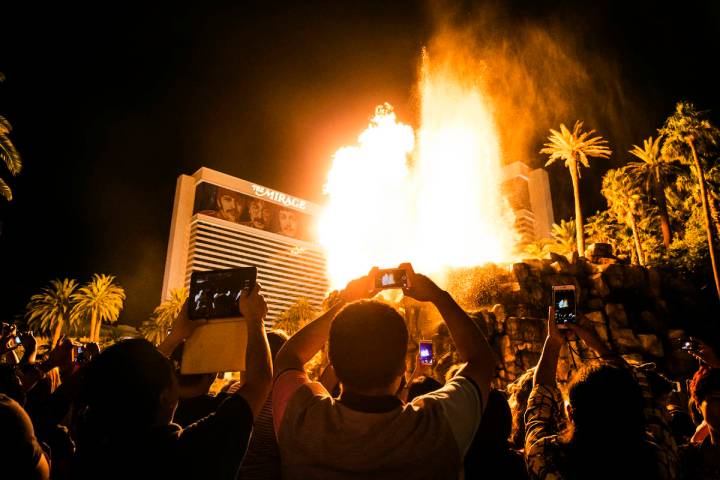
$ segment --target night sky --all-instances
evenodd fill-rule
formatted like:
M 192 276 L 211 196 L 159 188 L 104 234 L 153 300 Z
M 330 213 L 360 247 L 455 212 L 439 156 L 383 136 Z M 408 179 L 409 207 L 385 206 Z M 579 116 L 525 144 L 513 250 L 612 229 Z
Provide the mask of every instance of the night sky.
M 655 132 L 678 100 L 689 100 L 718 119 L 720 100 L 715 65 L 720 57 L 720 2 L 677 1 L 670 7 L 651 1 L 534 1 L 433 3 L 388 0 L 353 2 L 310 1 L 284 2 L 241 2 L 189 8 L 102 3 L 89 7 L 66 3 L 48 7 L 35 4 L 14 11 L 1 7 L 0 70 L 7 78 L 0 86 L 0 111 L 14 126 L 11 136 L 25 163 L 21 175 L 9 181 L 16 197 L 10 204 L 0 199 L 0 319 L 23 312 L 28 299 L 54 278 L 73 277 L 84 283 L 93 272 L 114 274 L 129 296 L 120 322 L 135 324 L 147 318 L 159 301 L 176 177 L 204 166 L 321 203 L 322 186 L 334 152 L 341 146 L 354 143 L 378 103 L 392 102 L 400 120 L 417 126 L 417 101 L 414 89 L 420 48 L 431 43 L 443 16 L 454 7 L 453 22 L 478 27 L 478 53 L 505 43 L 521 63 L 546 56 L 525 49 L 523 32 L 541 29 L 585 72 L 553 95 L 564 97 L 567 104 L 554 110 L 549 99 L 526 138 L 528 162 L 540 165 L 539 151 L 546 129 L 581 119 L 609 140 L 616 153 L 610 161 L 599 162 L 582 178 L 586 216 L 605 205 L 596 191 L 602 172 L 628 160 L 627 149 Z M 572 216 L 570 178 L 561 166 L 550 168 L 557 220 Z M 553 87 L 554 72 L 532 71 L 550 91 Z M 511 120 L 499 126 L 510 133 Z M 7 182 L 9 175 L 2 165 L 0 174 Z M 516 143 L 508 132 L 503 142 Z

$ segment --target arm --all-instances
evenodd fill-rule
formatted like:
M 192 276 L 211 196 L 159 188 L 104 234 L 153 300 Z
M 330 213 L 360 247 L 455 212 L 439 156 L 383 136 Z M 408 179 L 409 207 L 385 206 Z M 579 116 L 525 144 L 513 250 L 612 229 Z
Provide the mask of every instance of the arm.
M 554 319 L 554 309 L 550 307 L 547 321 L 548 333 L 539 362 L 534 375 L 534 385 L 556 386 L 556 373 L 560 350 L 564 342 L 564 338 L 558 329 Z
M 246 354 L 246 382 L 236 393 L 244 398 L 250 407 L 255 417 L 259 414 L 270 392 L 272 384 L 272 363 L 270 351 L 263 322 L 267 312 L 267 306 L 265 300 L 260 294 L 260 287 L 258 283 L 250 293 L 242 292 L 239 302 L 240 310 L 247 323 L 247 332 L 248 340 Z
M 460 374 L 473 380 L 481 391 L 483 404 L 486 403 L 490 388 L 490 383 L 495 371 L 496 362 L 492 351 L 483 334 L 461 307 L 454 300 L 448 293 L 442 290 L 426 276 L 414 273 L 410 264 L 403 264 L 399 267 L 407 269 L 410 280 L 410 287 L 404 290 L 407 295 L 419 301 L 430 301 L 436 306 L 447 326 L 462 362 L 468 362 Z
M 198 320 L 193 321 L 189 318 L 188 311 L 188 301 L 186 300 L 178 316 L 173 323 L 169 334 L 161 343 L 158 347 L 158 350 L 168 358 L 176 348 L 191 335 L 195 329 L 202 321 Z
M 624 362 L 622 358 L 613 353 L 608 346 L 597 337 L 593 332 L 582 327 L 576 324 L 569 324 L 568 328 L 574 333 L 591 349 L 601 358 L 607 360 L 617 360 Z
M 37 351 L 37 343 L 34 337 L 32 332 L 26 332 L 21 334 L 21 341 L 24 348 L 24 352 L 23 356 L 19 362 L 25 364 L 30 364 L 35 363 L 36 359 Z

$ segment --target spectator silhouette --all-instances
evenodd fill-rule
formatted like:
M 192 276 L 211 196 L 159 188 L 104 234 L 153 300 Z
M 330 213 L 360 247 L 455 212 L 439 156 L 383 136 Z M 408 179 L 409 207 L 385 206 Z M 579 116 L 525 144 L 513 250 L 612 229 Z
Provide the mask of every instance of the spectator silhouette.
M 246 320 L 248 340 L 246 355 L 247 382 L 220 405 L 215 412 L 184 429 L 171 422 L 178 400 L 178 386 L 172 364 L 166 356 L 191 334 L 196 324 L 187 317 L 187 305 L 184 306 L 169 335 L 158 349 L 145 340 L 134 339 L 122 341 L 106 349 L 88 365 L 83 396 L 82 424 L 78 436 L 78 478 L 200 478 L 235 479 L 252 429 L 253 419 L 259 412 L 269 392 L 271 381 L 271 362 L 263 322 L 267 308 L 257 285 L 251 293 L 244 292 L 239 302 L 240 310 Z
M 457 478 L 462 468 L 462 461 L 479 425 L 494 369 L 493 355 L 482 333 L 451 297 L 423 275 L 415 274 L 409 264 L 404 264 L 411 285 L 404 293 L 420 301 L 430 301 L 436 305 L 448 327 L 460 357 L 468 364 L 440 390 L 416 398 L 406 405 L 396 396 L 404 374 L 408 334 L 403 318 L 390 306 L 375 301 L 363 300 L 373 296 L 374 269 L 369 276 L 351 281 L 341 295 L 342 301 L 290 338 L 276 358 L 276 373 L 273 391 L 273 415 L 283 466 L 283 477 L 289 479 L 402 478 Z M 342 385 L 341 397 L 334 399 L 320 383 L 309 381 L 303 367 L 329 339 L 329 358 Z
M 662 411 L 652 398 L 647 379 L 640 370 L 632 370 L 622 361 L 613 356 L 607 347 L 589 332 L 576 325 L 570 325 L 570 329 L 603 358 L 608 358 L 610 362 L 586 367 L 577 373 L 568 390 L 569 399 L 568 414 L 571 425 L 562 437 L 554 434 L 553 418 L 562 401 L 555 379 L 558 357 L 565 338 L 558 329 L 551 309 L 548 319 L 548 336 L 534 376 L 534 386 L 529 398 L 526 416 L 526 461 L 531 478 L 596 479 L 674 478 L 677 465 L 676 447 Z
M 486 410 L 474 439 L 465 458 L 465 480 L 473 479 L 502 478 L 508 480 L 528 480 L 523 454 L 512 449 L 508 440 L 511 432 L 512 424 L 512 414 L 504 393 L 498 390 L 492 390 L 489 395 Z
M 698 480 L 715 479 L 720 478 L 720 370 L 706 366 L 702 366 L 692 379 L 690 393 L 703 420 L 703 424 L 706 431 L 702 440 L 697 443 L 689 443 L 680 448 L 681 465 L 679 478 L 683 480 L 688 479 Z

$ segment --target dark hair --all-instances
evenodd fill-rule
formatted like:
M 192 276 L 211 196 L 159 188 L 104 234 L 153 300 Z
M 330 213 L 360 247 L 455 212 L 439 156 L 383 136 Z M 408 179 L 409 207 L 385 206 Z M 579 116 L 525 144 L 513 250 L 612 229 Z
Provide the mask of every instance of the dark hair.
M 703 366 L 694 375 L 690 387 L 690 394 L 698 409 L 707 396 L 713 392 L 720 392 L 720 369 L 715 369 Z
M 515 449 L 523 449 L 525 442 L 525 412 L 527 408 L 528 399 L 533 387 L 533 383 L 535 366 L 522 374 L 514 381 L 506 387 L 510 397 L 508 401 L 511 409 L 512 419 L 512 428 L 510 436 L 510 442 Z
M 601 364 L 587 367 L 579 371 L 568 390 L 569 402 L 572 409 L 573 425 L 567 438 L 569 450 L 566 478 L 637 478 L 652 477 L 658 467 L 651 448 L 646 440 L 643 392 L 629 369 L 607 364 Z
M 329 337 L 329 356 L 340 382 L 348 386 L 361 389 L 383 388 L 390 385 L 404 372 L 408 338 L 408 331 L 403 319 L 397 311 L 388 305 L 373 300 L 363 300 L 348 304 L 337 314 L 331 325 Z
M 174 373 L 172 363 L 166 358 L 149 342 L 143 339 L 130 339 L 116 343 L 102 352 L 88 364 L 83 391 L 83 400 L 94 423 L 103 423 L 102 427 L 126 429 L 152 425 L 155 421 L 160 408 L 160 397 L 162 392 L 172 385 Z
M 417 397 L 435 391 L 443 386 L 438 381 L 431 377 L 425 376 L 419 376 L 421 377 L 415 378 L 408 389 L 407 401 L 409 402 Z
M 275 329 L 267 332 L 267 337 L 271 353 L 271 357 L 274 359 L 280 349 L 285 343 L 289 339 L 289 335 L 285 331 L 281 329 Z

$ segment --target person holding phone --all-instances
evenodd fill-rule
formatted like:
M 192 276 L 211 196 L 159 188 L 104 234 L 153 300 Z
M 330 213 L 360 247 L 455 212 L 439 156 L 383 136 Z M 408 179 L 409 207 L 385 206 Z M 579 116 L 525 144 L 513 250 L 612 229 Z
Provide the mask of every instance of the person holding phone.
M 554 307 L 550 307 L 547 322 L 547 337 L 534 377 L 534 385 L 529 398 L 525 415 L 526 425 L 525 450 L 526 462 L 531 478 L 542 479 L 582 478 L 587 479 L 629 479 L 642 478 L 665 479 L 675 478 L 677 466 L 677 448 L 661 408 L 652 396 L 647 378 L 642 371 L 630 367 L 591 332 L 574 323 L 566 323 L 564 331 L 558 328 Z M 560 350 L 570 334 L 575 334 L 605 362 L 584 368 L 576 374 L 568 389 L 567 415 L 571 426 L 564 432 L 558 432 L 554 420 L 563 401 L 555 379 Z
M 404 375 L 408 333 L 403 317 L 389 305 L 370 300 L 377 292 L 374 283 L 376 268 L 369 275 L 350 282 L 341 294 L 341 301 L 291 337 L 276 357 L 273 396 L 274 424 L 282 459 L 283 477 L 288 479 L 395 478 L 457 478 L 462 468 L 463 458 L 472 441 L 481 419 L 495 369 L 495 359 L 484 335 L 453 298 L 425 276 L 414 272 L 410 264 L 402 264 L 409 281 L 403 293 L 419 301 L 434 303 L 447 325 L 461 359 L 466 365 L 439 390 L 416 398 L 406 405 L 396 395 Z M 343 389 L 335 400 L 320 383 L 310 381 L 303 367 L 328 342 L 328 355 Z

